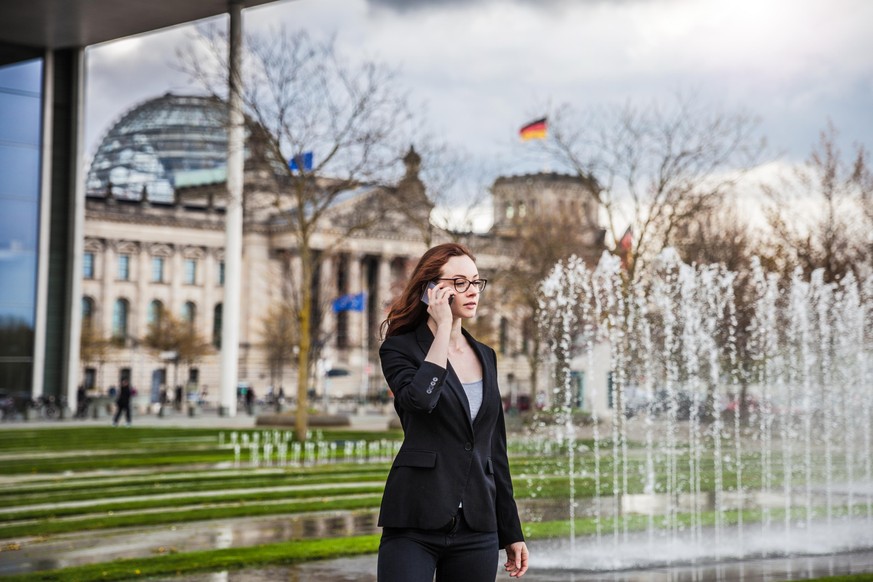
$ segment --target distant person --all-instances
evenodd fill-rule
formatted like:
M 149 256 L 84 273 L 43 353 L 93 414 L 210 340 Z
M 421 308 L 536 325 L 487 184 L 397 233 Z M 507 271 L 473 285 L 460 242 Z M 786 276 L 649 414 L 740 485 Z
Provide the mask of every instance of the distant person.
M 126 426 L 131 426 L 131 394 L 132 396 L 129 380 L 126 378 L 122 380 L 116 401 L 117 410 L 113 420 L 113 426 L 118 426 L 118 422 L 123 411 L 125 413 L 126 421 Z
M 176 411 L 181 411 L 182 406 L 183 388 L 181 385 L 176 385 L 174 393 L 174 407 Z
M 244 397 L 247 414 L 252 415 L 253 413 L 254 398 L 255 396 L 253 388 L 249 386 L 246 391 Z
M 86 418 L 87 401 L 87 397 L 85 389 L 83 385 L 79 385 L 77 389 L 76 398 L 76 418 Z
M 285 397 L 284 390 L 282 386 L 280 386 L 277 394 L 275 400 L 275 409 L 277 413 L 280 412 L 285 402 Z

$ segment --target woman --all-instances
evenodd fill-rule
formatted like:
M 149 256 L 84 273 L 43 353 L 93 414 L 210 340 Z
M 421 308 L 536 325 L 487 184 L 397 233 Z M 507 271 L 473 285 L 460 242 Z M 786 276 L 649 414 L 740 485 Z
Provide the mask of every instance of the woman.
M 472 254 L 465 246 L 448 242 L 430 249 L 421 258 L 400 298 L 392 306 L 383 327 L 386 338 L 379 351 L 383 372 L 395 398 L 394 404 L 404 429 L 404 441 L 388 476 L 379 518 L 383 530 L 378 559 L 378 582 L 432 582 L 436 571 L 436 582 L 493 582 L 496 575 L 499 548 L 505 548 L 507 559 L 504 567 L 511 577 L 522 577 L 528 568 L 528 558 L 510 478 L 502 403 L 498 389 L 495 352 L 462 329 L 462 320 L 474 317 L 486 280 L 480 277 Z

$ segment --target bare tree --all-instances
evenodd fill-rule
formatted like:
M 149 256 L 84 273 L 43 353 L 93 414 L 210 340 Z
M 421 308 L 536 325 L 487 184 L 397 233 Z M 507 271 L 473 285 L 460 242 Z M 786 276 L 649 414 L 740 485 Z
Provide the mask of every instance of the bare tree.
M 847 161 L 837 144 L 838 133 L 831 123 L 820 133 L 819 140 L 806 162 L 776 184 L 764 186 L 769 203 L 764 212 L 774 234 L 773 248 L 789 258 L 789 262 L 783 265 L 783 274 L 788 276 L 795 266 L 800 266 L 806 275 L 817 269 L 823 269 L 825 282 L 833 282 L 849 271 L 862 278 L 861 267 L 869 264 L 871 247 L 870 231 L 873 224 L 873 180 L 867 154 L 863 146 L 857 146 Z
M 198 332 L 192 322 L 177 318 L 167 310 L 161 308 L 156 314 L 155 320 L 149 324 L 147 333 L 142 339 L 142 344 L 156 353 L 167 352 L 173 352 L 174 374 L 174 385 L 178 385 L 178 376 L 180 364 L 184 364 L 189 369 L 205 356 L 213 351 L 211 343 Z
M 307 391 L 313 370 L 313 351 L 318 333 L 312 283 L 322 258 L 330 256 L 348 237 L 384 219 L 390 210 L 389 199 L 397 191 L 380 187 L 397 180 L 398 162 L 411 144 L 412 118 L 405 93 L 399 89 L 393 72 L 374 62 L 349 63 L 340 56 L 332 39 L 321 43 L 304 32 L 288 33 L 282 31 L 247 38 L 244 54 L 243 102 L 248 116 L 263 133 L 264 147 L 272 159 L 281 161 L 275 169 L 280 175 L 276 202 L 296 240 L 300 270 L 295 292 L 298 309 L 297 398 L 295 432 L 298 439 L 305 440 L 308 423 Z M 218 96 L 226 94 L 227 64 L 227 38 L 223 31 L 201 29 L 198 39 L 179 54 L 181 66 L 207 90 Z M 313 242 L 317 231 L 329 227 L 332 244 L 317 249 Z M 356 199 L 364 204 L 350 204 L 346 194 L 358 188 Z M 283 160 L 295 160 L 297 169 L 292 171 Z
M 718 326 L 716 342 L 726 348 L 723 353 L 730 354 L 729 343 L 733 343 L 736 359 L 738 392 L 735 396 L 742 420 L 747 421 L 749 417 L 748 387 L 756 378 L 756 363 L 751 354 L 753 339 L 752 335 L 755 306 L 759 292 L 753 279 L 753 262 L 756 257 L 766 272 L 775 272 L 778 264 L 785 261 L 778 254 L 778 249 L 765 248 L 764 241 L 766 233 L 752 226 L 742 211 L 734 204 L 727 201 L 721 203 L 695 216 L 680 228 L 676 247 L 683 261 L 701 265 L 718 264 L 733 272 L 734 312 L 726 315 L 726 320 L 732 317 L 734 321 L 733 326 Z M 716 414 L 714 395 L 714 386 L 709 386 L 705 404 L 706 410 L 705 416 Z
M 633 228 L 633 243 L 627 262 L 628 279 L 633 280 L 636 269 L 673 241 L 679 227 L 697 214 L 710 208 L 735 187 L 739 179 L 756 164 L 763 150 L 764 142 L 757 135 L 758 121 L 744 112 L 722 113 L 692 97 L 677 96 L 668 106 L 657 103 L 644 107 L 628 104 L 620 107 L 606 108 L 583 115 L 567 104 L 558 108 L 549 116 L 553 138 L 543 142 L 543 147 L 560 163 L 586 179 L 593 179 L 599 185 L 595 195 L 606 220 L 607 238 L 617 242 L 630 224 Z
M 116 348 L 116 344 L 109 338 L 104 335 L 92 321 L 88 319 L 83 321 L 80 336 L 80 360 L 84 369 L 89 364 L 97 364 L 99 376 L 102 378 L 103 371 L 102 370 L 105 363 Z
M 295 349 L 298 345 L 297 328 L 296 324 L 298 319 L 297 311 L 294 305 L 287 301 L 283 301 L 272 305 L 261 321 L 262 326 L 261 337 L 269 362 L 271 377 L 271 384 L 275 387 L 278 381 L 280 384 L 284 374 L 284 367 L 292 361 Z

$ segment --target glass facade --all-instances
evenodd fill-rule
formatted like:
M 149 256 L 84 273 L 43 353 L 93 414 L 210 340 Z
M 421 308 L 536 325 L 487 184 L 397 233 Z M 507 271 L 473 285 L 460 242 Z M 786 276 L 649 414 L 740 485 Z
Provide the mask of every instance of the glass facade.
M 173 202 L 176 188 L 206 180 L 223 179 L 226 175 L 227 141 L 227 105 L 217 98 L 167 94 L 146 102 L 130 110 L 110 130 L 102 140 L 88 171 L 86 182 L 87 196 L 98 197 L 110 196 L 121 199 Z M 271 164 L 277 172 L 285 172 L 285 162 L 277 157 L 270 155 Z M 250 153 L 247 146 L 245 156 Z
M 173 200 L 176 174 L 198 170 L 209 170 L 225 167 L 227 152 L 226 107 L 221 101 L 206 97 L 173 95 L 169 94 L 145 103 L 131 110 L 111 129 L 99 146 L 88 173 L 86 187 L 88 196 L 104 196 L 108 193 L 117 198 L 138 200 L 143 199 L 167 202 Z
M 7 393 L 30 392 L 32 378 L 39 232 L 41 144 L 41 114 L 43 63 L 42 58 L 0 67 L 0 392 Z

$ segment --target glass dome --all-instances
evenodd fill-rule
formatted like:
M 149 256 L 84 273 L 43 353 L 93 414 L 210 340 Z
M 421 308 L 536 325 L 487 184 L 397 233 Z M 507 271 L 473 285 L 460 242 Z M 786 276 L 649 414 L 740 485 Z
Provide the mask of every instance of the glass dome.
M 88 196 L 105 196 L 110 192 L 114 198 L 166 202 L 173 201 L 176 176 L 194 170 L 207 170 L 226 167 L 227 154 L 226 105 L 221 101 L 213 97 L 173 95 L 169 93 L 138 105 L 123 115 L 104 137 L 93 158 L 86 180 L 86 191 Z

